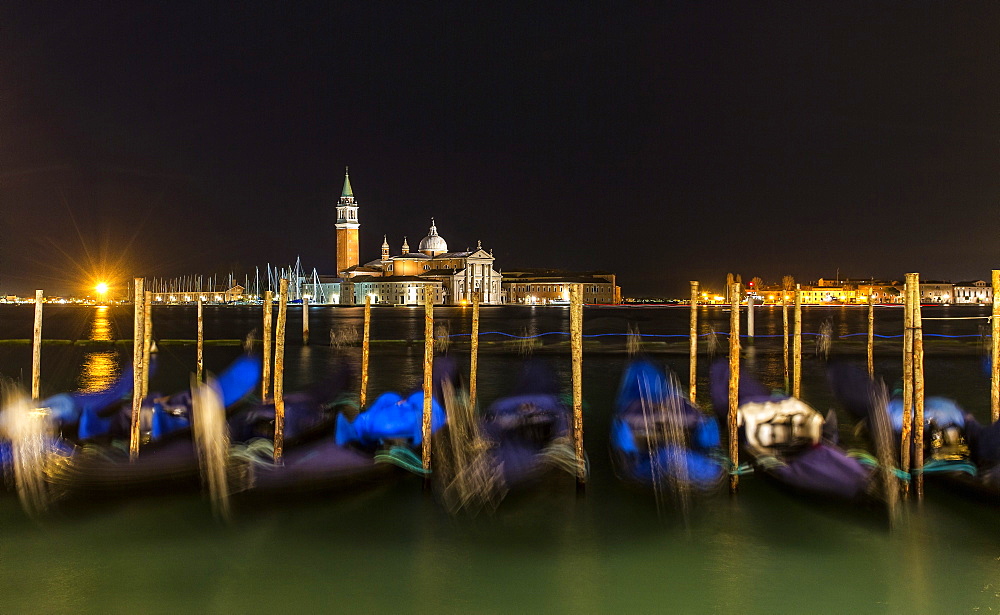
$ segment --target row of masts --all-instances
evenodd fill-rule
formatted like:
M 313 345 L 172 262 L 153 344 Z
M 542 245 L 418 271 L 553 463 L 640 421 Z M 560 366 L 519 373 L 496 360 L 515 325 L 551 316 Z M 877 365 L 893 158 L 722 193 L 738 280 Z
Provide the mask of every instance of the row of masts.
M 243 287 L 242 295 L 260 301 L 266 292 L 277 293 L 281 279 L 289 281 L 289 301 L 297 301 L 309 294 L 313 299 L 313 303 L 327 303 L 320 283 L 318 271 L 314 268 L 308 273 L 301 263 L 301 258 L 297 258 L 294 265 L 276 266 L 267 263 L 264 268 L 255 266 L 253 276 L 246 272 L 241 280 L 233 271 L 225 275 L 213 274 L 209 275 L 195 274 L 166 278 L 162 277 L 142 278 L 144 290 L 159 294 L 168 293 L 181 295 L 206 296 L 206 301 L 212 301 L 215 295 L 228 291 L 238 286 Z M 131 298 L 135 291 L 135 281 L 129 284 L 128 294 Z

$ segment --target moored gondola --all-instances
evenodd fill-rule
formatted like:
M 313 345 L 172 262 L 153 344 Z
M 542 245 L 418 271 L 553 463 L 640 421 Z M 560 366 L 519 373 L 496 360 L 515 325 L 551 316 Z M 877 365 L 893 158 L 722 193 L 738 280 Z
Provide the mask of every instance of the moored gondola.
M 710 494 L 719 490 L 727 474 L 722 458 L 719 428 L 715 417 L 704 414 L 683 395 L 662 369 L 645 359 L 632 361 L 626 368 L 616 400 L 611 429 L 610 447 L 616 474 L 625 481 L 647 488 L 675 493 Z
M 840 447 L 836 414 L 831 410 L 825 417 L 802 400 L 779 392 L 773 394 L 753 377 L 741 371 L 739 382 L 738 422 L 741 451 L 748 456 L 755 471 L 792 490 L 807 494 L 850 501 L 871 501 L 879 492 L 879 481 L 874 469 Z M 718 361 L 711 368 L 711 390 L 713 404 L 719 417 L 726 417 L 728 410 L 729 367 L 727 361 Z

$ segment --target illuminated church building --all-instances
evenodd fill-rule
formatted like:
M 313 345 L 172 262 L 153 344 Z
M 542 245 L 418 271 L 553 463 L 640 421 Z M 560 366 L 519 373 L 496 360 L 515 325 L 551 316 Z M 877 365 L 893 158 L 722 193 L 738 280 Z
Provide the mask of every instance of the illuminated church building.
M 345 304 L 351 294 L 355 303 L 363 303 L 366 296 L 371 296 L 373 304 L 423 304 L 427 292 L 433 293 L 435 304 L 455 305 L 470 302 L 475 292 L 479 292 L 482 304 L 503 304 L 501 276 L 493 267 L 495 258 L 477 242 L 477 248 L 465 251 L 449 252 L 446 240 L 439 234 L 433 217 L 428 233 L 419 243 L 416 251 L 411 251 L 405 237 L 399 254 L 392 255 L 388 241 L 384 236 L 380 258 L 359 265 L 359 208 L 352 191 L 349 176 L 346 172 L 343 190 L 337 205 L 336 237 L 337 243 L 337 271 L 347 287 L 353 287 L 353 292 L 344 292 Z

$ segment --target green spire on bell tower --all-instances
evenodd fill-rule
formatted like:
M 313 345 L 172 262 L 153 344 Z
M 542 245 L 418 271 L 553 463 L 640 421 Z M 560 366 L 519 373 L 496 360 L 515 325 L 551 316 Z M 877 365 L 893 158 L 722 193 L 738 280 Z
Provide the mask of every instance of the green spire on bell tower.
M 341 197 L 354 197 L 349 177 L 349 169 L 345 165 L 345 178 Z

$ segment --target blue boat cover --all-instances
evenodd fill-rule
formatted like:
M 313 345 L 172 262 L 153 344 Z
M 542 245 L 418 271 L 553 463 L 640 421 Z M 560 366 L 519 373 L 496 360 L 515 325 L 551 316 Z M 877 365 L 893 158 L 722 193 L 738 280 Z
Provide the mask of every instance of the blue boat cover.
M 924 412 L 925 426 L 933 422 L 939 427 L 955 426 L 961 428 L 965 428 L 965 414 L 955 401 L 942 397 L 929 397 L 925 399 Z M 893 430 L 897 433 L 901 433 L 903 425 L 903 400 L 897 397 L 890 400 L 888 407 L 888 412 Z
M 216 381 L 223 396 L 223 406 L 228 407 L 238 402 L 255 389 L 260 381 L 262 373 L 262 360 L 254 355 L 241 355 L 216 377 Z M 152 405 L 151 436 L 153 440 L 159 439 L 175 431 L 190 427 L 191 405 L 191 394 L 188 389 L 164 399 L 153 395 L 142 402 Z
M 83 413 L 88 412 L 99 412 L 119 402 L 131 392 L 133 381 L 133 372 L 130 366 L 105 390 L 87 393 L 79 392 L 58 394 L 39 402 L 38 407 L 43 408 L 49 408 L 52 417 L 59 426 L 69 426 L 78 423 Z M 151 374 L 156 361 L 151 359 Z
M 372 446 L 382 444 L 389 440 L 404 440 L 414 447 L 422 444 L 423 392 L 416 392 L 405 399 L 395 393 L 383 393 L 365 411 L 360 413 L 352 423 L 340 412 L 337 417 L 336 443 L 342 446 L 349 443 L 357 443 L 363 446 Z M 445 412 L 437 400 L 432 398 L 431 428 L 434 433 L 445 423 Z

